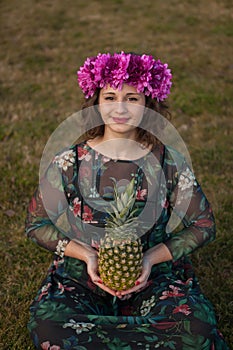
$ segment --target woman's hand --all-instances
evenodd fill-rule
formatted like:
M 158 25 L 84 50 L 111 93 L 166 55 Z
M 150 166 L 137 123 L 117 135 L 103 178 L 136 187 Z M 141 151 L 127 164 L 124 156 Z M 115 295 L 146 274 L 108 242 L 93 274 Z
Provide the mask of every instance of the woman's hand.
M 87 272 L 91 279 L 93 283 L 97 285 L 100 288 L 110 294 L 114 296 L 116 296 L 116 291 L 110 289 L 110 288 L 103 284 L 98 273 L 98 253 L 93 249 L 94 254 L 89 254 L 87 257 L 86 261 L 85 261 L 87 265 Z
M 115 291 L 104 285 L 99 276 L 98 271 L 98 252 L 89 245 L 81 242 L 70 241 L 67 246 L 65 250 L 65 255 L 71 257 L 76 258 L 85 262 L 87 266 L 87 271 L 93 283 L 103 290 L 112 295 L 124 299 L 132 293 L 137 292 L 144 288 L 147 284 L 151 271 L 152 266 L 159 263 L 173 259 L 169 250 L 165 244 L 161 243 L 148 250 L 144 253 L 142 267 L 142 272 L 140 276 L 136 281 L 135 286 L 125 291 Z
M 89 245 L 84 243 L 80 241 L 79 242 L 71 241 L 70 241 L 66 247 L 65 251 L 65 255 L 71 257 L 81 260 L 85 262 L 87 266 L 87 272 L 91 279 L 93 283 L 97 285 L 97 286 L 113 296 L 116 296 L 116 291 L 111 290 L 111 289 L 103 284 L 98 273 L 98 252 Z
M 172 256 L 165 244 L 161 243 L 149 249 L 144 253 L 142 265 L 142 271 L 140 276 L 135 283 L 135 286 L 125 291 L 122 291 L 116 292 L 116 296 L 120 298 L 123 298 L 132 293 L 137 292 L 138 292 L 146 286 L 148 282 L 148 279 L 150 275 L 152 266 L 159 263 L 166 261 L 172 260 Z
M 142 267 L 142 271 L 140 276 L 135 283 L 135 286 L 125 291 L 122 291 L 116 292 L 116 296 L 120 298 L 120 299 L 124 299 L 125 296 L 132 293 L 139 291 L 139 290 L 144 288 L 147 285 L 149 276 L 150 276 L 152 266 L 150 256 L 150 252 L 148 251 L 144 254 L 143 258 Z

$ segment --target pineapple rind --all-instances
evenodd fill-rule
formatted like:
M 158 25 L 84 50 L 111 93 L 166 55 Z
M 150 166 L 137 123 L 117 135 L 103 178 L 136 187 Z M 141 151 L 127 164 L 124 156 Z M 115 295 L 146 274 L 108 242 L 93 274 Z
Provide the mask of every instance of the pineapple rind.
M 108 212 L 109 216 L 106 224 L 105 237 L 100 241 L 99 256 L 99 270 L 100 276 L 104 284 L 114 290 L 126 290 L 134 286 L 136 279 L 140 276 L 142 268 L 142 258 L 143 258 L 141 241 L 138 237 L 137 230 L 139 223 L 138 219 L 135 215 L 136 209 L 133 209 L 136 197 L 134 188 L 135 186 L 135 180 L 133 179 L 126 188 L 125 192 L 119 193 L 115 185 L 114 189 L 115 201 L 110 204 L 112 211 Z
M 122 255 L 123 246 L 121 244 L 121 249 L 118 249 L 120 256 L 112 254 L 117 249 L 114 246 L 110 248 L 105 249 L 104 245 L 100 247 L 99 254 L 100 255 L 99 262 L 99 269 L 100 275 L 104 284 L 108 286 L 114 290 L 126 290 L 134 286 L 136 280 L 140 275 L 141 271 L 142 257 L 142 247 L 139 239 L 137 242 L 137 255 L 130 254 L 126 251 L 131 251 L 131 247 L 128 243 L 124 245 L 124 250 L 123 255 L 127 256 L 122 259 L 119 259 Z M 113 257 L 110 259 L 106 259 L 107 254 Z M 136 249 L 136 246 L 133 248 Z

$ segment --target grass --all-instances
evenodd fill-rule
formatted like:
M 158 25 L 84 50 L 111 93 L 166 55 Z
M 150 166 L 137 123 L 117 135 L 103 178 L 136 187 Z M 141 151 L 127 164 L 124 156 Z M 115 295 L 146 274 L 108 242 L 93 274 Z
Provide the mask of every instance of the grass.
M 153 2 L 148 0 L 129 1 L 123 0 L 103 1 L 68 1 L 0 0 L 1 47 L 0 52 L 0 143 L 1 147 L 0 170 L 1 174 L 0 215 L 1 254 L 0 273 L 1 278 L 0 331 L 0 349 L 28 350 L 33 348 L 26 329 L 29 305 L 36 292 L 51 259 L 51 254 L 37 247 L 24 236 L 24 223 L 27 204 L 37 183 L 40 158 L 48 137 L 61 122 L 80 108 L 81 94 L 76 83 L 76 70 L 86 57 L 105 51 L 118 51 L 122 50 L 150 53 L 169 63 L 174 73 L 172 94 L 169 100 L 174 123 L 189 148 L 195 172 L 214 208 L 217 226 L 217 238 L 215 242 L 195 253 L 193 258 L 203 290 L 214 304 L 219 322 L 219 327 L 229 343 L 233 344 L 232 255 L 233 250 L 232 221 L 232 93 L 232 17 L 230 1 L 172 0 L 168 1 L 158 0 Z

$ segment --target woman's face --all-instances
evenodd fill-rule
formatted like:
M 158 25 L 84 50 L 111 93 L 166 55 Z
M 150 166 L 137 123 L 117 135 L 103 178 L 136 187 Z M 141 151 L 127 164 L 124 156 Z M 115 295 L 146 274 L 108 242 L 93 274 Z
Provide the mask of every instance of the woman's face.
M 99 101 L 99 110 L 101 114 L 103 121 L 105 125 L 105 133 L 110 137 L 125 137 L 134 138 L 135 134 L 136 128 L 140 123 L 143 116 L 144 109 L 145 105 L 145 95 L 142 93 L 138 93 L 135 87 L 124 84 L 121 90 L 115 89 L 109 86 L 100 90 Z

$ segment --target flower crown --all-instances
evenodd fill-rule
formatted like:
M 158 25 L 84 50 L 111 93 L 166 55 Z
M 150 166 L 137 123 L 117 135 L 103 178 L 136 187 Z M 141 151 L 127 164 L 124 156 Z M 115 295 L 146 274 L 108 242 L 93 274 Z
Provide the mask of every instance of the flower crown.
M 122 52 L 120 53 L 115 53 L 112 55 L 109 53 L 103 54 L 99 53 L 96 57 L 87 58 L 83 65 L 77 73 L 79 85 L 87 99 L 93 96 L 97 88 L 104 88 L 109 84 L 112 88 L 121 90 L 123 83 L 136 87 L 138 93 L 143 93 L 147 96 L 151 96 L 159 101 L 165 100 L 170 92 L 172 75 L 167 63 L 163 64 L 160 60 L 156 60 L 150 55 L 140 55 Z

